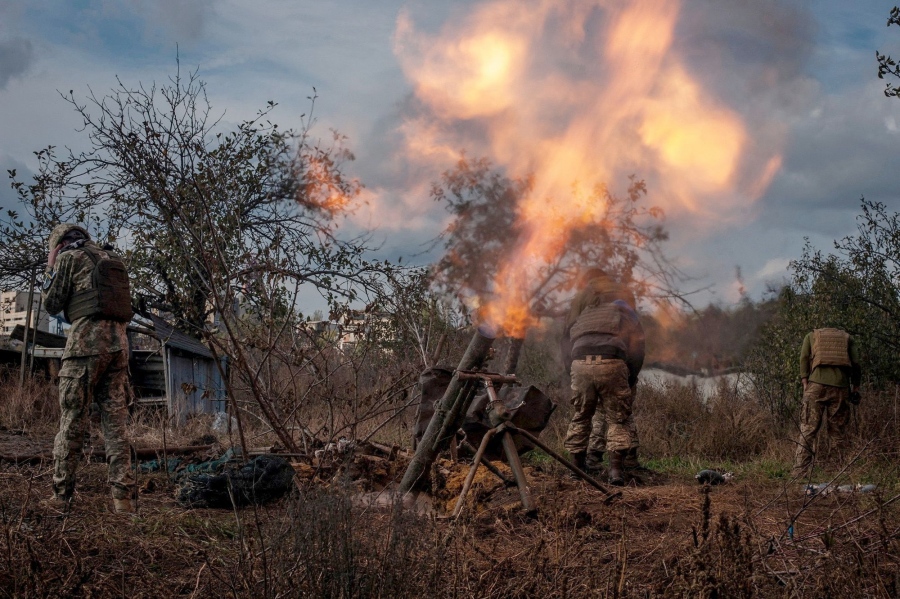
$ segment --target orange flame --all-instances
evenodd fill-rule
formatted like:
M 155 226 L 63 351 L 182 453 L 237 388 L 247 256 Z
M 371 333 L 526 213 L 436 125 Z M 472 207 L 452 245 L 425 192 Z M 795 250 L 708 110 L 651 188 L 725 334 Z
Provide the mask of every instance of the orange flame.
M 529 309 L 533 283 L 529 276 L 538 266 L 555 260 L 572 229 L 599 218 L 605 207 L 572 190 L 574 184 L 587 187 L 635 173 L 655 182 L 653 201 L 671 215 L 691 214 L 696 219 L 720 220 L 732 210 L 759 197 L 780 166 L 780 157 L 772 154 L 757 174 L 744 158 L 752 141 L 740 115 L 707 92 L 673 47 L 681 7 L 679 1 L 637 0 L 584 0 L 567 4 L 553 0 L 495 0 L 482 5 L 464 18 L 446 23 L 437 35 L 420 34 L 405 12 L 397 20 L 394 49 L 417 97 L 432 111 L 432 119 L 419 118 L 404 124 L 412 159 L 437 160 L 459 147 L 488 156 L 512 177 L 532 176 L 533 192 L 518 206 L 518 217 L 526 236 L 518 251 L 497 273 L 493 298 L 479 298 L 481 317 L 517 337 L 537 322 Z
M 306 167 L 297 199 L 312 208 L 324 211 L 332 215 L 342 212 L 349 212 L 352 207 L 352 199 L 359 194 L 359 184 L 354 180 L 343 181 L 332 160 L 328 155 L 318 156 L 306 156 Z

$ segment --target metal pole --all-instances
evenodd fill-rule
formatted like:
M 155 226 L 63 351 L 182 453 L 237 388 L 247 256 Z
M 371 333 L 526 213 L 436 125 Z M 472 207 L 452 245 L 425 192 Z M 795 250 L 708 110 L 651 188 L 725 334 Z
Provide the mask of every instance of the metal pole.
M 28 296 L 26 313 L 25 326 L 23 334 L 23 345 L 20 370 L 20 388 L 24 387 L 26 371 L 26 355 L 28 350 L 29 326 L 31 318 L 33 304 L 34 290 L 37 273 L 37 263 L 32 266 L 32 272 Z
M 515 443 L 508 428 L 505 428 L 501 433 L 501 441 L 519 490 L 522 505 L 526 512 L 530 513 L 535 510 L 534 504 L 527 484 L 527 480 L 521 463 Z
M 515 481 L 510 480 L 493 464 L 484 456 L 481 457 L 481 464 L 483 465 L 503 482 L 507 485 L 515 484 Z M 474 455 L 477 453 L 477 449 L 467 441 L 463 439 L 460 445 L 470 452 Z
M 509 430 L 523 436 L 567 468 L 592 486 L 599 490 L 607 496 L 607 502 L 621 495 L 621 491 L 613 493 L 586 473 L 563 458 L 527 430 L 521 429 L 509 424 Z
M 455 519 L 461 512 L 464 505 L 464 501 L 474 479 L 476 472 L 485 452 L 489 442 L 495 433 L 497 429 L 490 429 L 484 436 L 481 442 L 474 458 L 473 463 L 466 478 L 452 515 Z
M 535 512 L 534 504 L 527 484 L 527 480 L 521 463 L 515 443 L 509 430 L 516 430 L 510 421 L 512 415 L 498 396 L 494 385 L 495 379 L 492 377 L 487 379 L 484 383 L 487 389 L 490 400 L 488 418 L 500 435 L 502 446 L 519 491 L 522 505 L 527 513 Z
M 512 337 L 513 338 L 509 338 L 508 349 L 503 368 L 503 373 L 510 375 L 515 373 L 525 339 Z

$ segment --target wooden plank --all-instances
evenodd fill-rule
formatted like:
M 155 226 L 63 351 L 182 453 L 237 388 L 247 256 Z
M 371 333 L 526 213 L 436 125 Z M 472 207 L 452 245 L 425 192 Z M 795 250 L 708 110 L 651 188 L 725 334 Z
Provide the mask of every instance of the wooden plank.
M 34 337 L 35 333 L 34 329 L 29 327 L 28 335 L 30 344 L 32 342 L 36 345 L 48 348 L 64 348 L 66 344 L 66 337 L 40 330 L 36 330 L 36 337 Z M 25 329 L 23 325 L 17 323 L 10 334 L 10 339 L 21 341 L 23 340 Z
M 61 359 L 65 350 L 61 348 L 32 347 L 29 353 L 39 358 L 52 358 Z

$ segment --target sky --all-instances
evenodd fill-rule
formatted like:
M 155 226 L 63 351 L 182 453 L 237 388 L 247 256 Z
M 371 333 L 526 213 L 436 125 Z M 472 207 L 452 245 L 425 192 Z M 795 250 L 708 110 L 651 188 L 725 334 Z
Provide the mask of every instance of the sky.
M 547 0 L 421 1 L 221 1 L 6 0 L 0 6 L 0 167 L 26 178 L 37 166 L 33 152 L 49 145 L 85 148 L 78 118 L 58 92 L 104 95 L 119 79 L 130 87 L 172 77 L 179 59 L 182 69 L 197 69 L 226 128 L 252 116 L 270 100 L 279 103 L 271 118 L 283 127 L 299 127 L 315 93 L 314 135 L 327 139 L 332 128 L 345 135 L 356 159 L 344 168 L 365 185 L 365 204 L 348 219 L 346 231 L 372 230 L 376 256 L 426 264 L 439 256 L 431 241 L 449 223 L 446 211 L 429 197 L 430 187 L 464 150 L 470 156 L 485 156 L 514 176 L 537 172 L 549 195 L 591 172 L 621 194 L 631 173 L 648 181 L 647 202 L 664 207 L 670 239 L 665 251 L 691 279 L 682 285 L 696 304 L 737 302 L 741 287 L 755 300 L 788 278 L 788 262 L 800 256 L 805 240 L 828 252 L 835 240 L 854 233 L 861 196 L 900 210 L 897 181 L 900 170 L 900 100 L 886 98 L 876 74 L 875 50 L 900 56 L 900 28 L 884 26 L 894 2 L 686 0 L 681 2 L 586 0 L 561 4 Z M 0 207 L 16 207 L 12 190 L 0 185 Z

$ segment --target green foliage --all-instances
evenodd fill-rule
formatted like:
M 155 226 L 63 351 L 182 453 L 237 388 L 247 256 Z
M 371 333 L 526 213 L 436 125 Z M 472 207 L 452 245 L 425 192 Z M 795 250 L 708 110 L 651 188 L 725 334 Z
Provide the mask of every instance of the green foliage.
M 888 211 L 884 204 L 862 199 L 856 234 L 835 242 L 836 253 L 826 255 L 807 244 L 801 257 L 790 264 L 794 274 L 791 283 L 780 292 L 776 317 L 766 326 L 748 361 L 764 400 L 774 413 L 790 414 L 800 400 L 799 374 L 799 351 L 804 336 L 812 329 L 827 326 L 842 328 L 852 334 L 859 349 L 865 381 L 872 387 L 881 388 L 900 380 L 900 365 L 895 358 L 900 345 L 900 214 Z

